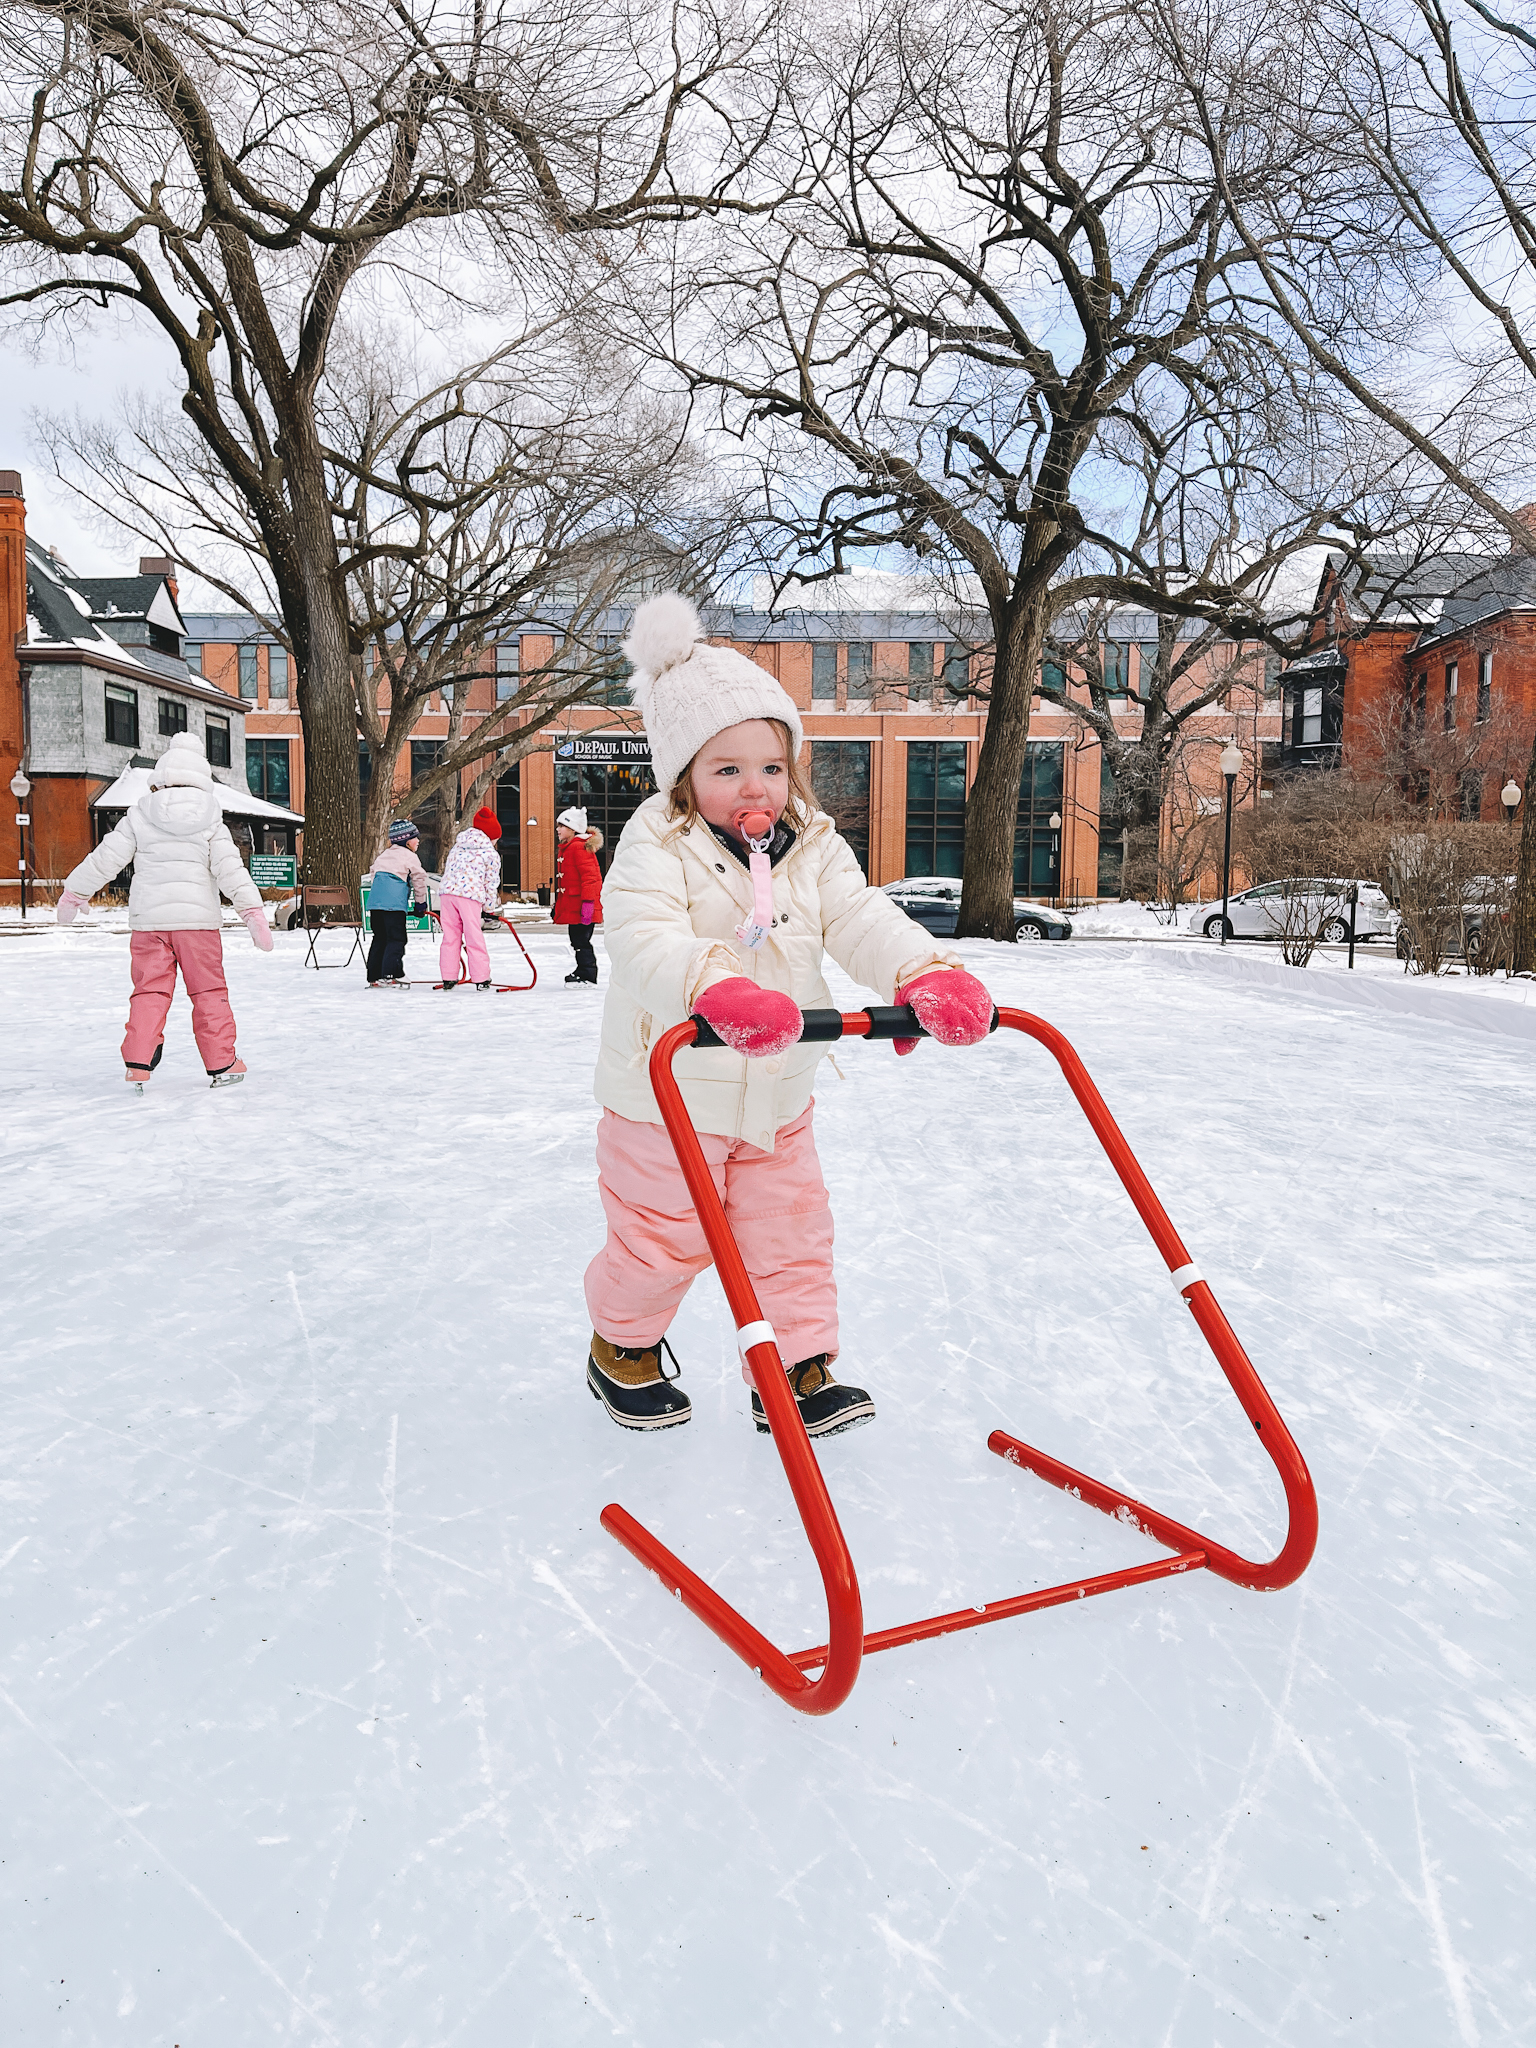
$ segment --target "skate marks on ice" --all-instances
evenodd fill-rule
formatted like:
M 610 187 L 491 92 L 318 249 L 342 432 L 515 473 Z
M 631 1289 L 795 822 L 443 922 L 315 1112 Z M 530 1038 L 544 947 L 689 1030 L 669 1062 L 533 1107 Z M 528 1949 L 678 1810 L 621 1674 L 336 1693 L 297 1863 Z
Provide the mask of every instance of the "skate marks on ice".
M 1318 1562 L 1291 1594 L 1247 1596 L 1200 1575 L 870 1659 L 849 1706 L 822 1725 L 789 1714 L 596 1526 L 616 1497 L 788 1648 L 820 1640 L 820 1589 L 770 1448 L 753 1433 L 718 1288 L 706 1277 L 673 1331 L 697 1412 L 643 1457 L 584 1398 L 580 1270 L 597 1232 L 590 1074 L 599 1014 L 547 976 L 521 1006 L 385 1006 L 230 949 L 247 1084 L 210 1098 L 178 1011 L 157 1095 L 128 1112 L 112 1093 L 125 963 L 49 949 L 20 964 L 8 1013 L 13 1174 L 0 1196 L 19 1251 L 0 1432 L 4 1692 L 47 1743 L 10 1715 L 3 1998 L 41 2040 L 58 2038 L 60 1997 L 80 2040 L 436 2044 L 827 2040 L 1211 2043 L 1491 2043 L 1520 2037 L 1531 1650 L 1511 1626 L 1530 1561 L 1519 1473 L 1536 1448 L 1519 1330 L 1535 1277 L 1522 1207 L 1532 1081 L 1499 1047 L 1434 1058 L 1423 1026 L 1345 1019 L 1095 957 L 967 949 L 1002 997 L 1050 1015 L 1077 1044 L 1297 1435 L 1323 1499 Z M 970 1053 L 849 1046 L 822 1076 L 817 1119 L 837 1217 L 846 1375 L 872 1386 L 880 1420 L 821 1453 L 875 1626 L 1154 1554 L 1137 1534 L 1011 1472 L 984 1447 L 1000 1424 L 1240 1543 L 1274 1539 L 1279 1489 L 1049 1060 L 1018 1044 Z M 1326 1074 L 1330 1113 L 1284 1079 Z M 49 1042 L 23 1026 L 48 985 Z

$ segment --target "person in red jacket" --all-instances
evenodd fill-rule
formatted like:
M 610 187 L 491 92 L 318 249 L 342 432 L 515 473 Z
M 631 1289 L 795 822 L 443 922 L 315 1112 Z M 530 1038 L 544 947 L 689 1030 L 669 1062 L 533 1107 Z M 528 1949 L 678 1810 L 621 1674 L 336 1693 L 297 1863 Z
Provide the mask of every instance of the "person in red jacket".
M 597 827 L 589 830 L 585 809 L 571 807 L 557 817 L 558 863 L 558 885 L 551 921 L 567 926 L 575 957 L 575 970 L 565 977 L 567 983 L 597 985 L 599 975 L 592 940 L 593 927 L 602 920 L 601 871 L 595 854 L 603 839 Z

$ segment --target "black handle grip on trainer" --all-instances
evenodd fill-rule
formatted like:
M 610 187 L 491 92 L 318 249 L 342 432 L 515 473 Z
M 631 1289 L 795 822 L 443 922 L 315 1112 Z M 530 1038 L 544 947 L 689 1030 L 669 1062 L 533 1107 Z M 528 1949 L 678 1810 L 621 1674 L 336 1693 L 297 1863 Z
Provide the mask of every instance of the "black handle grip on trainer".
M 929 1035 L 909 1005 L 869 1006 L 862 1014 L 868 1016 L 870 1029 L 860 1035 L 876 1040 L 893 1040 L 899 1038 L 923 1038 Z M 843 1013 L 834 1009 L 812 1009 L 803 1012 L 803 1028 L 799 1043 L 839 1041 L 844 1035 Z M 725 1047 L 725 1042 L 699 1014 L 693 1012 L 692 1019 L 696 1027 L 695 1047 Z M 995 1007 L 989 1030 L 996 1031 L 1000 1020 Z

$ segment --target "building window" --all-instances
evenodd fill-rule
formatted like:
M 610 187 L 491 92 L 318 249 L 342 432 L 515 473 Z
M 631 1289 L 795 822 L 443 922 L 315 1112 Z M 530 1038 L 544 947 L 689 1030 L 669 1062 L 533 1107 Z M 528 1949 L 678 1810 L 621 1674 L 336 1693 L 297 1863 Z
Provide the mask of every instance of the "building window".
M 247 781 L 251 794 L 287 808 L 290 794 L 289 765 L 289 742 L 285 740 L 268 740 L 247 738 L 245 753 Z
M 230 743 L 230 725 L 228 720 L 209 715 L 205 724 L 205 751 L 210 766 L 228 768 L 231 762 Z
M 183 644 L 183 658 L 186 666 L 192 674 L 201 676 L 203 672 L 202 660 L 203 654 L 202 643 L 188 641 Z
M 1460 817 L 1463 822 L 1474 822 L 1480 818 L 1482 806 L 1483 777 L 1470 769 L 1460 778 L 1459 791 L 1459 801 Z
M 585 808 L 589 823 L 602 831 L 605 843 L 598 853 L 600 867 L 605 873 L 626 823 L 642 803 L 657 791 L 649 760 L 609 764 L 580 764 L 555 761 L 555 811 L 571 807 Z M 498 815 L 506 823 L 507 813 L 498 808 Z M 504 873 L 506 841 L 503 845 Z
M 108 744 L 135 747 L 139 744 L 138 696 L 135 691 L 108 683 L 105 687 L 106 703 L 106 719 L 105 734 Z
M 158 731 L 164 737 L 188 730 L 188 711 L 185 703 L 178 700 L 163 698 L 158 699 Z
M 908 676 L 909 704 L 931 699 L 934 666 L 932 642 L 908 643 Z
M 258 652 L 255 644 L 243 644 L 238 649 L 238 684 L 239 694 L 242 699 L 254 701 L 258 698 Z
M 442 834 L 442 798 L 439 792 L 422 800 L 412 799 L 411 816 L 420 829 L 421 843 L 417 853 L 424 867 L 435 872 L 440 864 L 438 856 Z M 441 763 L 445 748 L 444 740 L 414 740 L 410 741 L 412 789 Z
M 1486 722 L 1491 714 L 1492 652 L 1485 652 L 1480 656 L 1479 665 L 1476 706 L 1476 723 Z
M 835 700 L 837 688 L 837 649 L 834 644 L 816 643 L 812 651 L 812 700 Z
M 1456 728 L 1456 702 L 1458 691 L 1459 665 L 1455 663 L 1446 664 L 1444 679 L 1444 728 L 1448 733 Z
M 856 856 L 863 871 L 868 875 L 871 747 L 868 742 L 812 741 L 811 777 L 817 800 Z
M 1323 705 L 1323 691 L 1321 686 L 1306 687 L 1300 692 L 1298 745 L 1309 746 L 1322 744 Z
M 869 698 L 872 685 L 873 653 L 873 642 L 847 642 L 847 685 L 849 698 Z
M 1126 696 L 1129 688 L 1129 644 L 1106 640 L 1102 646 L 1102 671 L 1105 690 L 1110 696 Z
M 1060 894 L 1057 859 L 1061 830 L 1051 831 L 1049 818 L 1062 809 L 1065 747 L 1062 743 L 1030 743 L 1026 746 L 1026 759 L 1021 780 L 1014 841 L 1014 888 L 1020 894 L 1056 896 Z
M 495 652 L 495 698 L 498 703 L 507 702 L 516 695 L 520 680 L 520 640 L 515 639 L 497 645 Z
M 966 749 L 964 741 L 909 742 L 906 752 L 906 829 L 904 874 L 909 877 L 943 876 L 957 877 L 963 874 L 965 831 L 966 776 Z
M 269 645 L 267 652 L 268 682 L 268 698 L 287 699 L 289 695 L 289 651 L 285 646 Z
M 1421 672 L 1416 679 L 1414 703 L 1414 726 L 1421 731 L 1425 725 L 1427 702 L 1427 672 Z
M 1042 662 L 1041 685 L 1042 691 L 1054 701 L 1066 698 L 1067 676 L 1065 668 L 1061 662 L 1045 658 Z
M 1144 702 L 1150 699 L 1158 665 L 1160 649 L 1158 641 L 1136 643 L 1138 663 L 1137 696 Z M 1101 889 L 1100 894 L 1107 893 Z
M 621 636 L 614 634 L 603 634 L 599 640 L 599 651 L 602 668 L 600 700 L 604 706 L 623 707 L 633 704 L 633 694 L 627 680 L 633 673 L 633 666 L 622 653 Z
M 498 778 L 495 787 L 495 810 L 504 831 L 499 848 L 502 866 L 502 887 L 517 891 L 521 886 L 520 845 L 521 798 L 520 787 L 520 763 L 515 763 Z
M 970 692 L 969 654 L 965 647 L 957 644 L 949 644 L 945 647 L 942 670 L 945 693 L 952 698 L 965 698 Z

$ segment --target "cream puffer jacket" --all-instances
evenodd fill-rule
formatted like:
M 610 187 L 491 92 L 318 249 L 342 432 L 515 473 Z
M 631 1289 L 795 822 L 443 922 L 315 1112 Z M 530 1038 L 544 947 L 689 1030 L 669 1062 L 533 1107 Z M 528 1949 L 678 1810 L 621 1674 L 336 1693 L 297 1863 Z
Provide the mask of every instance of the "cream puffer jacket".
M 222 921 L 221 891 L 241 913 L 262 903 L 223 819 L 221 805 L 198 741 L 184 747 L 173 741 L 154 767 L 151 792 L 138 801 L 85 861 L 70 873 L 64 887 L 72 894 L 88 899 L 133 861 L 134 872 L 129 901 L 131 929 L 150 931 L 217 929 Z
M 663 1031 L 687 1017 L 700 992 L 739 975 L 789 994 L 803 1010 L 833 1006 L 821 969 L 824 949 L 857 982 L 889 1004 L 896 988 L 930 967 L 961 965 L 958 955 L 939 945 L 883 892 L 868 885 L 852 851 L 825 814 L 817 813 L 773 871 L 774 924 L 755 953 L 735 939 L 734 929 L 751 915 L 752 894 L 748 867 L 725 850 L 701 819 L 680 831 L 659 794 L 645 801 L 626 826 L 604 885 L 607 952 L 611 967 L 594 1088 L 599 1103 L 634 1122 L 662 1121 L 647 1073 L 651 1045 Z M 673 1066 L 696 1128 L 773 1150 L 775 1132 L 803 1112 L 811 1098 L 816 1068 L 829 1046 L 799 1043 L 781 1057 L 748 1059 L 726 1049 L 683 1050 Z

